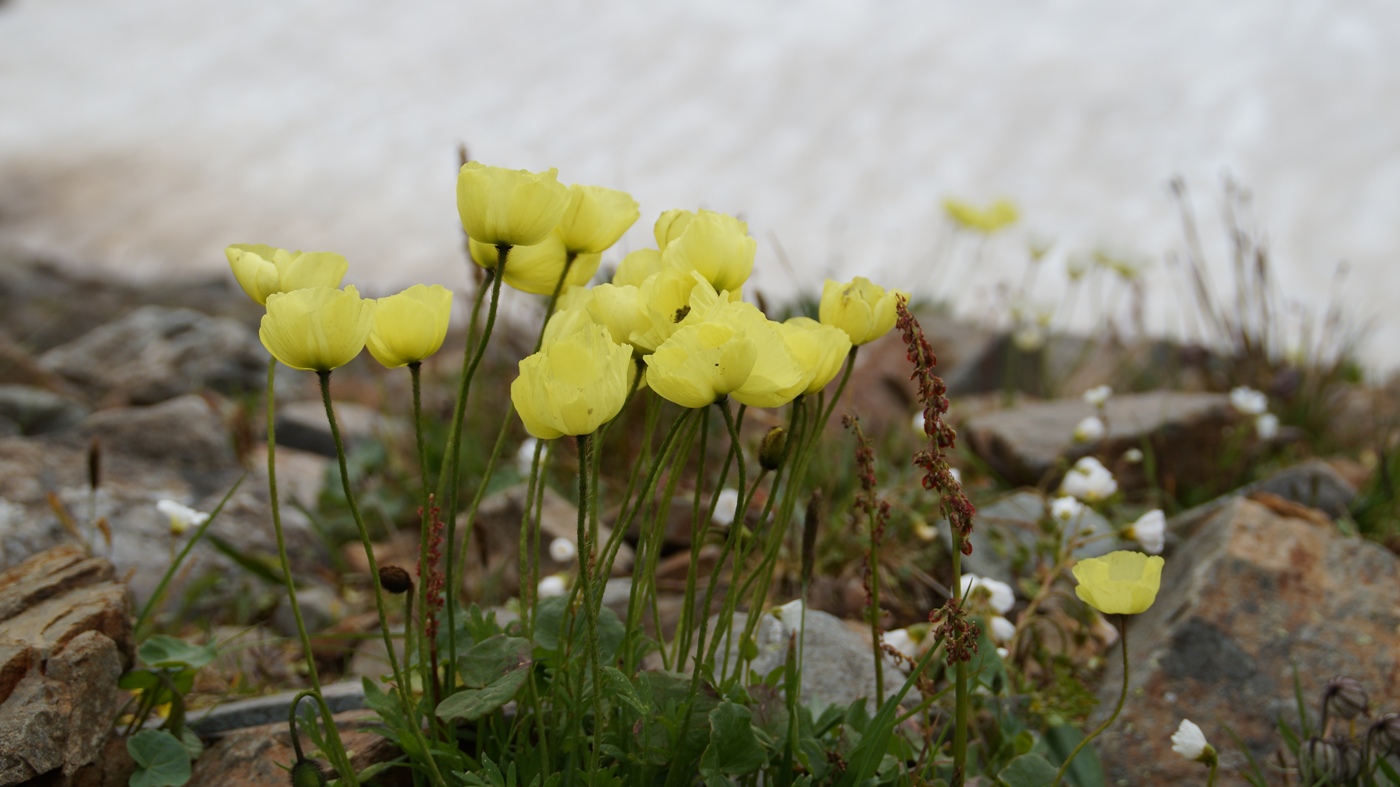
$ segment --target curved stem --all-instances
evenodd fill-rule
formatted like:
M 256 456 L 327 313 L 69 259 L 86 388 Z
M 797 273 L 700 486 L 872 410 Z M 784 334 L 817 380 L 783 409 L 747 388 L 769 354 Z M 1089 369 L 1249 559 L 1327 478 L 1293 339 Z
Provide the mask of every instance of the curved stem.
M 296 716 L 301 700 L 307 697 L 316 697 L 316 692 L 312 690 L 303 690 L 294 696 L 293 701 L 289 706 L 288 721 L 290 736 L 297 762 L 300 762 L 305 759 L 300 740 L 299 730 L 296 721 Z
M 275 378 L 277 361 L 269 358 L 266 397 L 267 467 L 270 509 L 283 579 L 307 666 L 313 694 L 319 706 L 333 752 L 327 752 L 341 777 L 351 785 L 358 785 L 356 773 L 351 765 L 331 712 L 321 693 L 321 686 L 310 640 L 296 595 L 296 587 L 292 576 L 281 517 L 276 477 L 275 400 Z
M 383 591 L 379 579 L 379 571 L 370 537 L 352 490 L 343 442 L 333 408 L 330 392 L 330 371 L 317 371 L 324 406 L 337 455 L 343 491 L 364 548 L 381 631 L 400 701 L 410 721 L 416 738 L 425 751 L 430 750 L 415 717 L 414 708 L 401 669 L 389 628 Z M 435 784 L 446 785 L 430 753 L 425 759 Z
M 1080 742 L 1065 759 L 1054 780 L 1051 787 L 1058 787 L 1065 773 L 1076 756 L 1086 745 L 1110 726 L 1120 713 L 1124 705 L 1129 688 L 1129 666 L 1125 616 L 1119 615 L 1119 622 L 1122 657 L 1123 681 L 1121 694 L 1113 713 L 1097 728 L 1089 735 L 1083 738 Z

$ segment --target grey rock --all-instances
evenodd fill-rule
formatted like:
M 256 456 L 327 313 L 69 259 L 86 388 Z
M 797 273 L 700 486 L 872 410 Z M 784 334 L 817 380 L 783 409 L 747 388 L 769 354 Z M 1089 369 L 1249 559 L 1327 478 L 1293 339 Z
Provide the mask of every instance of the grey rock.
M 279 405 L 276 412 L 276 440 L 278 445 L 334 458 L 336 452 L 323 402 L 319 400 L 306 400 Z M 364 444 L 382 439 L 389 431 L 398 427 L 373 408 L 349 402 L 333 402 L 337 423 L 347 450 L 352 451 Z
M 992 578 L 1016 586 L 1015 578 L 1021 576 L 1037 542 L 1044 538 L 1041 522 L 1045 518 L 1048 502 L 1039 492 L 1019 489 L 978 509 L 971 539 L 973 551 L 962 559 L 963 572 Z M 1121 547 L 1111 536 L 1117 531 L 1100 514 L 1086 507 L 1074 523 L 1078 534 L 1089 542 L 1078 547 L 1074 552 L 1076 558 L 1100 556 Z M 936 527 L 944 543 L 951 549 L 951 531 L 944 519 Z M 1076 533 L 1075 529 L 1062 527 L 1062 543 Z
M 100 440 L 104 454 L 145 459 L 182 470 L 190 479 L 240 468 L 233 449 L 232 441 L 220 415 L 203 397 L 191 394 L 172 399 L 153 406 L 115 408 L 94 413 L 82 423 L 83 432 Z
M 234 730 L 280 723 L 284 731 L 291 703 L 298 692 L 288 691 L 276 694 L 220 704 L 206 712 L 190 716 L 189 725 L 201 738 L 208 739 L 220 737 Z M 364 709 L 365 705 L 363 685 L 359 680 L 329 684 L 322 687 L 322 695 L 332 712 L 338 714 L 346 711 Z M 305 699 L 303 705 L 314 703 L 313 699 Z
M 207 748 L 193 766 L 189 785 L 217 785 L 221 787 L 284 787 L 288 782 L 288 768 L 295 759 L 284 710 L 281 718 L 269 724 L 228 731 L 216 742 Z M 375 713 L 354 710 L 336 714 L 334 720 L 353 767 L 358 771 L 402 757 L 402 753 L 393 742 L 382 734 L 382 723 Z M 407 768 L 394 768 L 375 775 L 374 783 L 388 787 L 409 787 L 413 782 Z M 335 778 L 334 771 L 326 768 L 327 777 Z
M 1196 720 L 1221 752 L 1222 782 L 1237 782 L 1246 760 L 1223 730 L 1227 723 L 1261 763 L 1281 744 L 1276 725 L 1278 717 L 1297 725 L 1292 691 L 1295 666 L 1312 713 L 1323 682 L 1338 674 L 1354 677 L 1369 691 L 1373 707 L 1391 709 L 1400 701 L 1400 688 L 1393 678 L 1400 670 L 1400 560 L 1378 544 L 1344 536 L 1325 518 L 1292 516 L 1288 512 L 1308 512 L 1287 502 L 1274 508 L 1236 496 L 1217 509 L 1165 564 L 1159 597 L 1150 609 L 1128 621 L 1129 696 L 1123 715 L 1095 742 L 1111 783 L 1150 784 L 1188 783 L 1201 777 L 1201 767 L 1172 754 L 1170 737 L 1183 716 Z M 1094 725 L 1113 708 L 1123 677 L 1117 654 L 1108 654 Z
M 307 632 L 319 632 L 328 628 L 345 617 L 348 607 L 335 590 L 324 585 L 316 584 L 297 588 L 297 600 Z M 272 622 L 274 629 L 285 637 L 294 638 L 298 636 L 298 631 L 288 596 L 282 594 L 279 598 L 277 607 L 273 611 Z
M 0 385 L 0 417 L 16 425 L 20 433 L 33 435 L 62 430 L 74 426 L 88 414 L 89 410 L 85 405 L 70 398 L 36 387 L 20 385 Z
M 1001 476 L 1014 484 L 1035 485 L 1056 480 L 1077 458 L 1093 453 L 1114 471 L 1121 488 L 1140 488 L 1145 484 L 1144 465 L 1116 461 L 1129 449 L 1148 447 L 1152 451 L 1159 482 L 1168 481 L 1177 485 L 1208 479 L 1218 468 L 1201 457 L 1218 455 L 1225 438 L 1225 429 L 1237 419 L 1225 394 L 1161 392 L 1112 396 L 1106 407 L 1108 434 L 1096 444 L 1076 444 L 1072 436 L 1076 424 L 1096 411 L 1079 398 L 1022 404 L 1010 409 L 985 413 L 970 418 L 959 432 L 973 451 Z
M 73 341 L 45 352 L 39 360 L 42 367 L 76 384 L 92 399 L 137 404 L 150 404 L 207 388 L 227 393 L 257 390 L 264 386 L 267 357 L 252 329 L 236 320 L 209 316 L 190 309 L 147 306 L 94 330 Z
M 1357 489 L 1328 464 L 1320 460 L 1310 460 L 1284 469 L 1268 477 L 1235 490 L 1225 496 L 1177 514 L 1169 522 L 1170 543 L 1193 532 L 1207 519 L 1234 500 L 1261 492 L 1272 494 L 1291 502 L 1318 510 L 1332 520 L 1340 519 L 1348 512 L 1357 495 Z

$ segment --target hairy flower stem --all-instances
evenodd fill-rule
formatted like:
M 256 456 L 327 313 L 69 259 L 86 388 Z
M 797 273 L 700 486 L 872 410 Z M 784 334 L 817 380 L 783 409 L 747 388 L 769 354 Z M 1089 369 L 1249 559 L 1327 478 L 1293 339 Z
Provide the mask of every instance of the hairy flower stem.
M 330 393 L 330 371 L 318 371 L 321 394 L 337 455 L 343 490 L 365 552 L 381 631 L 400 701 L 405 713 L 411 721 L 414 734 L 425 751 L 430 751 L 416 718 L 415 708 L 398 660 L 389 627 L 383 591 L 379 581 L 379 571 L 373 550 L 373 544 L 352 490 L 343 442 L 334 411 Z M 429 755 L 425 759 L 435 784 L 445 787 L 445 783 L 434 759 Z
M 455 611 L 460 581 L 455 577 L 453 551 L 455 543 L 462 428 L 472 380 L 483 358 L 494 328 L 497 315 L 504 270 L 512 247 L 501 243 L 498 248 L 498 262 L 492 276 L 491 297 L 486 324 L 475 348 L 469 342 L 466 352 L 472 358 L 462 371 L 446 448 L 446 459 L 437 484 L 439 499 L 445 498 L 447 559 L 444 568 L 447 593 L 446 609 L 449 635 L 448 642 L 447 686 L 456 685 L 451 673 L 456 660 Z
M 1084 737 L 1065 759 L 1050 787 L 1058 787 L 1077 754 L 1095 738 L 1107 729 L 1116 719 L 1124 706 L 1129 689 L 1129 669 L 1126 616 L 1118 615 L 1118 621 L 1122 658 L 1123 681 L 1119 699 L 1112 714 L 1098 727 L 1090 734 Z M 1211 772 L 1212 781 L 1214 776 L 1214 767 Z
M 422 416 L 421 389 L 421 361 L 409 364 L 412 383 L 415 434 L 420 468 L 420 544 L 417 592 L 418 598 L 418 618 L 415 622 L 410 614 L 405 626 L 406 632 L 416 624 L 418 640 L 418 655 L 422 686 L 429 695 L 434 708 L 438 699 L 434 690 L 438 679 L 426 657 L 428 622 L 427 588 L 429 572 L 428 560 L 431 507 L 428 479 L 428 468 Z M 406 638 L 405 649 L 405 668 L 409 665 L 409 646 Z
M 590 515 L 590 478 L 594 461 L 594 448 L 592 435 L 578 435 L 576 439 L 579 457 L 577 538 L 578 544 L 579 585 L 582 596 L 586 638 L 585 667 L 591 677 L 593 686 L 591 695 L 594 715 L 593 741 L 591 747 L 589 773 L 596 772 L 601 751 L 601 735 L 605 720 L 602 714 L 599 664 L 601 660 L 597 632 L 598 609 L 595 605 L 591 586 L 592 582 L 594 529 Z
M 968 733 L 968 720 L 970 699 L 968 687 L 966 660 L 957 660 L 954 669 L 954 696 L 955 700 L 953 753 L 954 763 L 951 784 L 955 787 L 963 785 L 966 772 L 966 757 Z M 953 542 L 952 559 L 952 587 L 953 599 L 960 607 L 963 595 L 961 578 L 962 536 L 957 527 L 950 527 Z
M 267 467 L 270 509 L 284 582 L 303 652 L 313 693 L 320 709 L 332 750 L 326 753 L 343 780 L 350 785 L 358 785 L 356 773 L 351 765 L 329 707 L 322 695 L 318 672 L 310 640 L 296 594 L 296 587 L 292 576 L 281 519 L 276 475 L 275 432 L 275 377 L 277 361 L 269 358 L 266 399 Z

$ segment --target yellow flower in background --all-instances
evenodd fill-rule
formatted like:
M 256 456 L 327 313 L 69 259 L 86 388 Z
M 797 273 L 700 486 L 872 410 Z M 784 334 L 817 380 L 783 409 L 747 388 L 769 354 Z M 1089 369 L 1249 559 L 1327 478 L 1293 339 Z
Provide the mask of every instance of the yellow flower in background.
M 653 234 L 659 249 L 663 251 L 669 242 L 679 237 L 696 213 L 692 211 L 681 209 L 672 209 L 663 212 L 655 223 L 653 229 Z
M 1139 614 L 1151 607 L 1159 590 L 1164 560 L 1158 556 L 1150 556 L 1136 551 L 1115 551 L 1101 557 L 1081 559 L 1072 570 L 1077 583 L 1076 594 L 1082 600 L 1104 614 Z
M 979 208 L 968 203 L 949 198 L 944 201 L 945 212 L 955 223 L 967 229 L 986 234 L 990 234 L 1016 223 L 1019 218 L 1019 212 L 1014 202 L 1006 199 L 999 199 L 984 208 Z
M 373 325 L 376 302 L 371 299 L 361 299 L 355 287 L 349 285 L 343 290 L 326 287 L 317 287 L 272 294 L 267 298 L 267 313 L 261 320 L 259 338 L 271 355 L 286 366 L 297 369 L 322 372 L 332 370 L 348 363 L 364 348 Z
M 374 314 L 373 326 L 367 341 L 367 347 L 374 358 L 389 369 L 419 362 L 434 354 L 441 347 L 448 329 L 452 302 L 452 293 L 440 285 L 425 286 L 420 284 L 406 289 L 395 295 L 378 299 Z
M 532 294 L 549 295 L 553 293 L 568 260 L 568 252 L 559 231 L 549 233 L 541 242 L 528 246 L 516 246 L 510 252 L 504 276 L 504 283 L 518 290 Z M 577 254 L 570 267 L 563 287 L 586 285 L 595 274 L 601 261 L 601 254 Z M 495 271 L 499 261 L 497 246 L 469 239 L 469 252 L 474 262 L 483 268 Z
M 553 439 L 566 435 L 588 435 L 616 416 L 625 402 L 628 393 L 629 369 L 634 368 L 630 349 L 613 341 L 603 326 L 591 325 L 546 343 L 539 352 L 519 361 L 519 375 L 511 386 L 511 398 L 528 432 L 537 439 Z
M 558 182 L 556 168 L 540 173 L 489 166 L 474 161 L 466 163 L 460 170 L 457 185 L 457 204 L 462 225 L 470 238 L 480 243 L 491 245 L 531 246 L 540 242 L 558 225 L 569 203 L 568 189 Z
M 783 337 L 789 351 L 803 372 L 803 384 L 800 394 L 811 394 L 820 391 L 839 373 L 852 346 L 849 336 L 839 328 L 821 323 L 806 317 L 794 317 L 778 325 L 779 334 Z
M 747 234 L 747 225 L 731 216 L 710 211 L 701 211 L 684 223 L 684 231 L 677 236 L 670 237 L 661 252 L 663 264 L 697 271 L 709 281 L 717 291 L 739 291 L 752 273 L 757 242 Z
M 235 278 L 244 291 L 259 304 L 265 304 L 270 294 L 312 287 L 338 287 L 349 266 L 343 256 L 328 252 L 310 252 L 290 251 L 261 244 L 234 244 L 226 247 L 225 252 Z
M 612 276 L 612 283 L 618 285 L 629 285 L 640 286 L 649 278 L 661 271 L 661 251 L 654 249 L 641 249 L 629 253 L 625 256 Z
M 566 304 L 561 298 L 561 308 L 577 308 L 585 310 L 594 322 L 607 327 L 613 339 L 621 344 L 631 344 L 631 337 L 634 332 L 647 330 L 651 323 L 650 316 L 642 301 L 640 288 L 629 285 L 601 284 L 588 289 L 578 288 L 571 292 Z
M 702 408 L 714 403 L 721 396 L 728 395 L 742 386 L 753 371 L 759 350 L 741 328 L 732 324 L 711 322 L 701 322 L 682 327 L 647 357 L 647 380 L 652 390 L 666 399 L 686 408 Z
M 635 199 L 625 192 L 596 186 L 575 185 L 568 186 L 569 202 L 559 225 L 563 243 L 568 250 L 577 253 L 600 253 L 614 245 L 639 217 L 639 206 Z
M 721 308 L 711 316 L 708 320 L 739 326 L 754 344 L 756 351 L 756 358 L 752 371 L 744 383 L 730 393 L 731 397 L 740 403 L 753 407 L 773 408 L 787 404 L 804 391 L 807 380 L 803 369 L 794 357 L 780 332 L 779 324 L 769 320 L 753 305 L 742 302 L 728 302 L 718 298 Z
M 896 300 L 901 297 L 907 300 L 908 294 L 898 290 L 886 290 L 864 277 L 857 276 L 850 283 L 842 284 L 829 279 L 825 281 L 819 308 L 820 323 L 838 327 L 847 334 L 853 345 L 862 345 L 881 337 L 892 328 L 896 320 Z

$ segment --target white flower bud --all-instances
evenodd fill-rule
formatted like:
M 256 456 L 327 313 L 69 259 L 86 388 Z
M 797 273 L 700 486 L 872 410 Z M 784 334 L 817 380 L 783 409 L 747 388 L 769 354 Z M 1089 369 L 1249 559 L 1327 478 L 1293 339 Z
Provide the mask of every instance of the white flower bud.
M 1183 719 L 1178 728 L 1171 737 L 1173 751 L 1189 761 L 1201 761 L 1209 745 L 1202 731 L 1199 726 L 1187 719 Z
M 739 501 L 739 494 L 737 490 L 730 488 L 725 488 L 719 493 L 712 519 L 714 523 L 723 526 L 728 526 L 734 522 Z
M 1233 389 L 1230 393 L 1230 401 L 1232 406 L 1241 413 L 1248 415 L 1260 415 L 1266 412 L 1268 407 L 1268 400 L 1266 394 L 1250 388 L 1242 386 Z
M 1090 416 L 1085 418 L 1076 425 L 1073 431 L 1073 440 L 1078 443 L 1088 443 L 1097 442 L 1106 435 L 1106 427 L 1103 421 L 1096 416 Z
M 555 574 L 546 577 L 540 580 L 537 590 L 538 597 L 542 599 L 545 598 L 561 596 L 567 592 L 567 583 L 565 579 L 562 575 Z
M 1107 385 L 1101 385 L 1090 389 L 1083 394 L 1083 400 L 1087 403 L 1097 408 L 1103 407 L 1106 402 L 1112 395 L 1112 388 Z
M 549 552 L 551 559 L 558 563 L 564 563 L 572 561 L 577 557 L 577 548 L 573 541 L 563 537 L 559 537 L 552 540 L 549 546 Z
M 1125 536 L 1139 542 L 1147 553 L 1155 555 L 1162 553 L 1165 543 L 1166 520 L 1164 513 L 1158 508 L 1145 513 L 1124 531 Z
M 209 515 L 169 499 L 162 499 L 155 504 L 159 512 L 169 517 L 170 525 L 170 534 L 179 536 L 191 527 L 197 527 L 209 519 Z

